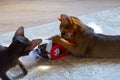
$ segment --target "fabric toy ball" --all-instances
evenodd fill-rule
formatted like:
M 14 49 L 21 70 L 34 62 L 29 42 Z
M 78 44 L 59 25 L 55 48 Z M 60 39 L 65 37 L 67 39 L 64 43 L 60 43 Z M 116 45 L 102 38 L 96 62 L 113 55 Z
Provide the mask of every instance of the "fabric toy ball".
M 31 65 L 35 63 L 42 57 L 49 59 L 51 59 L 55 60 L 65 56 L 69 54 L 70 54 L 65 48 L 58 44 L 54 44 L 51 39 L 46 39 L 44 40 L 43 40 L 41 44 L 36 48 L 30 52 L 28 56 L 24 56 L 19 58 L 20 61 L 25 65 Z
M 65 48 L 58 44 L 54 44 L 51 39 L 48 39 L 44 40 L 42 44 L 37 47 L 41 50 L 40 56 L 51 59 L 56 60 L 54 59 L 58 59 L 65 56 L 69 54 L 69 53 Z

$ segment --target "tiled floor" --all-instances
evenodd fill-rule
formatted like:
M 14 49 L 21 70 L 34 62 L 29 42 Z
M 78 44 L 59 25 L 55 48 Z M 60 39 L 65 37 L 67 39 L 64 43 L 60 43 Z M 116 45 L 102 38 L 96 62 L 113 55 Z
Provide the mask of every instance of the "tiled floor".
M 64 13 L 71 15 L 78 16 L 95 12 L 103 10 L 120 6 L 120 0 L 1 0 L 0 3 L 0 33 L 4 33 L 16 30 L 20 25 L 25 26 L 25 28 L 27 28 L 43 24 L 48 23 L 55 21 L 57 21 L 57 16 L 58 18 L 59 14 Z

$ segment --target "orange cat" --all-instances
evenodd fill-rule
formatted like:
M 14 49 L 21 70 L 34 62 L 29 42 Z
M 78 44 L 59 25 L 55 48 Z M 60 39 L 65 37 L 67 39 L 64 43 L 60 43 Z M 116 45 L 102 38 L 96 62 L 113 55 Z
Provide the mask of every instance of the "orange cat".
M 114 36 L 101 34 L 94 33 L 93 29 L 90 28 L 83 23 L 77 18 L 72 16 L 64 15 L 66 14 L 61 14 L 59 18 L 58 18 L 61 22 L 60 27 L 61 37 L 59 36 L 53 36 L 52 38 L 53 42 L 57 43 L 61 45 L 67 49 L 68 51 L 77 56 L 88 57 L 120 57 L 120 36 L 118 35 Z M 65 39 L 68 39 L 72 41 L 74 43 L 70 43 Z

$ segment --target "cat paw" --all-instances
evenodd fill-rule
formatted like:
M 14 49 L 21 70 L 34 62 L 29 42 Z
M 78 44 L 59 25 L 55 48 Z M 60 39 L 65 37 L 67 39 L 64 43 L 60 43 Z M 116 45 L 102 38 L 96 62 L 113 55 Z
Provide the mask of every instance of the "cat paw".
M 23 75 L 27 75 L 28 71 L 26 70 L 24 70 L 23 73 Z
M 60 41 L 61 37 L 57 35 L 58 36 L 54 36 L 53 35 L 52 40 L 54 43 L 58 43 Z

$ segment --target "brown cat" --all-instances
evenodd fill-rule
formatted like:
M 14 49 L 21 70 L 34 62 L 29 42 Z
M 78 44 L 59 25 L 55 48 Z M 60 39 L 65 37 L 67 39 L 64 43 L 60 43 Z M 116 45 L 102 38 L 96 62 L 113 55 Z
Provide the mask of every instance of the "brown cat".
M 110 58 L 115 57 L 120 57 L 120 36 L 118 35 L 114 36 L 110 35 L 98 34 L 93 32 L 95 31 L 92 30 L 84 24 L 77 18 L 72 16 L 64 15 L 66 14 L 61 14 L 59 18 L 57 18 L 61 21 L 60 28 L 61 36 L 63 37 L 57 36 L 53 36 L 52 38 L 53 42 L 57 43 L 63 46 L 64 47 L 73 54 L 77 56 L 88 57 L 97 57 L 101 58 L 106 57 Z M 70 39 L 73 43 L 69 43 L 66 39 Z
M 24 28 L 22 27 L 20 27 L 16 32 L 13 38 L 12 42 L 9 46 L 9 47 L 0 46 L 0 76 L 2 79 L 3 80 L 10 80 L 6 74 L 7 71 L 11 68 L 17 65 L 18 64 L 22 70 L 24 75 L 28 74 L 27 73 L 27 71 L 24 66 L 19 60 L 19 57 L 26 55 L 38 45 L 40 44 L 41 40 L 42 39 L 36 39 L 31 41 L 24 36 Z

